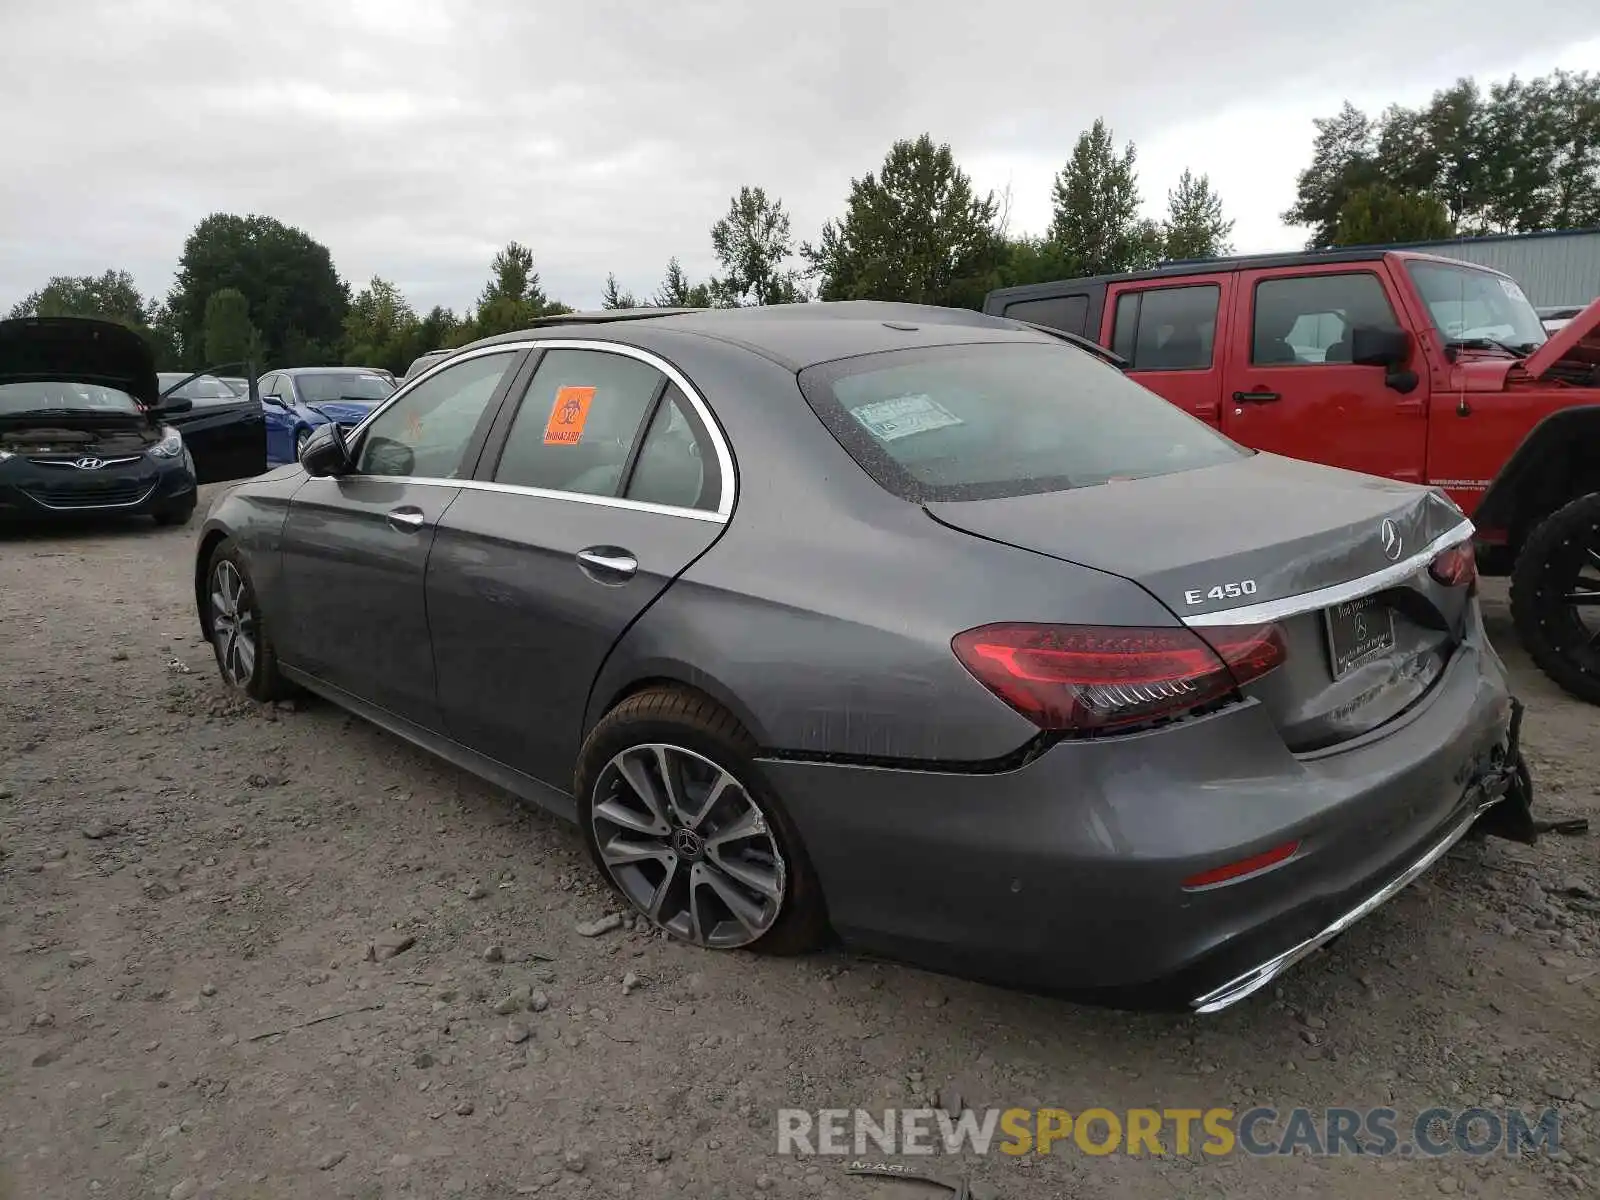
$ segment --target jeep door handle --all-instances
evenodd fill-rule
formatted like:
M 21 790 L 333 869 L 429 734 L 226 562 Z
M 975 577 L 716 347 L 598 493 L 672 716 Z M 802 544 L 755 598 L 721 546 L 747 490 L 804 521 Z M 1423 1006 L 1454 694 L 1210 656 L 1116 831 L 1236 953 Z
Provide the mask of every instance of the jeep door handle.
M 392 528 L 402 532 L 414 532 L 422 527 L 425 522 L 425 517 L 422 511 L 418 508 L 410 506 L 404 506 L 390 511 L 385 518 Z
M 1262 403 L 1278 401 L 1281 397 L 1279 393 L 1272 391 L 1236 391 L 1232 394 L 1232 398 L 1235 403 Z
M 611 546 L 596 546 L 579 551 L 576 556 L 577 561 L 586 574 L 602 583 L 622 583 L 633 577 L 638 568 L 637 558 L 626 550 Z

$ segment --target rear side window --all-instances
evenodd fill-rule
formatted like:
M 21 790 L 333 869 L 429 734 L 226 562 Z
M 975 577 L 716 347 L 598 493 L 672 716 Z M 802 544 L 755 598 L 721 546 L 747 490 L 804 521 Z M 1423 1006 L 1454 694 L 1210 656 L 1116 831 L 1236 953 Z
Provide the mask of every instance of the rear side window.
M 1005 307 L 1003 315 L 1008 318 L 1040 325 L 1080 335 L 1085 334 L 1088 311 L 1088 295 L 1078 294 L 1011 303 Z
M 1211 368 L 1220 289 L 1215 283 L 1125 292 L 1118 297 L 1113 328 L 1113 351 L 1129 361 L 1133 370 L 1195 370 Z
M 884 488 L 914 502 L 978 499 L 1035 493 L 1194 469 L 1241 458 L 1250 453 L 1090 354 L 1069 347 L 1031 343 L 984 343 L 878 353 L 815 366 L 800 375 L 801 387 L 814 410 L 858 464 Z

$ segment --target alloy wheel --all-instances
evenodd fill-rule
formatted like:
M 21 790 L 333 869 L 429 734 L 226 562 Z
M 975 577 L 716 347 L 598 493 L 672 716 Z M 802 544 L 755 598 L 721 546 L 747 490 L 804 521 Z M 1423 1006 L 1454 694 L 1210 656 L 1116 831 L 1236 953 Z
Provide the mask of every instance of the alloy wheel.
M 1588 618 L 1600 618 L 1600 551 L 1591 543 L 1586 542 L 1580 549 L 1570 555 L 1567 565 L 1568 578 L 1562 587 L 1562 602 L 1577 634 L 1585 641 L 1591 650 L 1600 649 L 1600 623 Z
M 233 686 L 242 688 L 248 685 L 254 672 L 257 652 L 256 615 L 243 576 L 233 562 L 225 559 L 217 563 L 212 575 L 210 601 L 213 642 L 224 679 Z
M 768 819 L 748 790 L 734 775 L 698 753 L 667 744 L 645 744 L 622 750 L 605 765 L 596 781 L 590 817 L 600 858 L 613 881 L 639 910 L 674 937 L 713 949 L 734 949 L 755 943 L 774 926 L 783 907 L 788 871 Z

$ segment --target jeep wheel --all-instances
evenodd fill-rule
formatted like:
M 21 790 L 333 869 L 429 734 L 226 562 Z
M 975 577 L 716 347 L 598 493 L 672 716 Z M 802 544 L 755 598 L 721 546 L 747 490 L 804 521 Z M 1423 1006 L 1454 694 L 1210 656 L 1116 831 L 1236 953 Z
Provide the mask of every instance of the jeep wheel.
M 1537 666 L 1564 690 L 1590 703 L 1600 705 L 1600 493 L 1574 500 L 1540 523 L 1527 538 L 1517 558 L 1511 580 L 1511 609 L 1518 635 Z

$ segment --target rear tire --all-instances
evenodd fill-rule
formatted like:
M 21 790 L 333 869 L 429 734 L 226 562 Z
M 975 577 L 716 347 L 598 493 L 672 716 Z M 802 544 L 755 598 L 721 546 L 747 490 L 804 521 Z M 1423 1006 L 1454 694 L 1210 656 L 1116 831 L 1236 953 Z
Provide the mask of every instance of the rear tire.
M 1585 610 L 1600 619 L 1600 606 L 1575 607 L 1567 598 L 1594 590 L 1600 601 L 1600 493 L 1573 500 L 1537 525 L 1523 544 L 1512 574 L 1510 595 L 1512 616 L 1520 639 L 1537 666 L 1563 690 L 1589 703 L 1600 705 L 1600 622 L 1592 632 L 1578 615 Z
M 607 882 L 658 928 L 676 938 L 711 949 L 743 949 L 774 955 L 799 954 L 816 948 L 826 935 L 827 917 L 821 889 L 795 826 L 755 766 L 756 743 L 732 715 L 709 699 L 684 688 L 659 685 L 626 698 L 594 727 L 580 752 L 576 781 L 579 824 L 592 859 Z M 659 790 L 663 761 L 674 778 L 665 796 Z M 736 838 L 717 839 L 736 827 L 749 831 Z
M 235 544 L 226 539 L 217 545 L 207 565 L 206 582 L 207 628 L 222 679 L 228 687 L 262 703 L 289 698 L 296 689 L 279 673 L 275 651 L 263 619 L 247 566 Z

